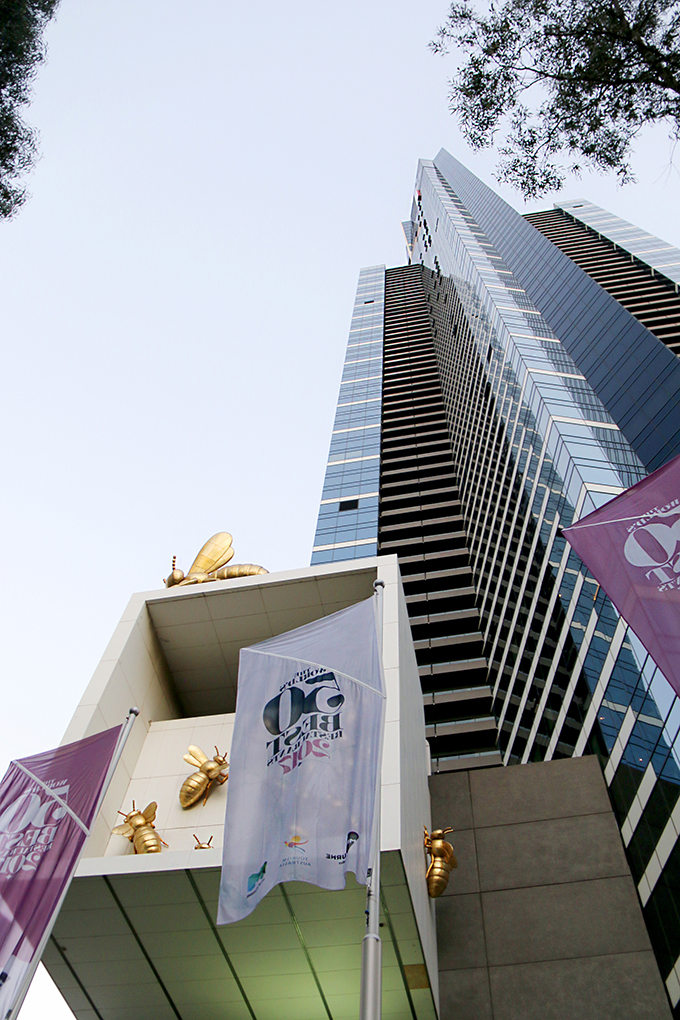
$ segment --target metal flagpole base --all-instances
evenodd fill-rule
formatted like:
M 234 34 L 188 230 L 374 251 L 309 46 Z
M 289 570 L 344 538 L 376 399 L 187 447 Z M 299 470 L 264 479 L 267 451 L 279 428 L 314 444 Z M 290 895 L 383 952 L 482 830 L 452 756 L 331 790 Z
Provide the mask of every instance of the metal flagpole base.
M 362 968 L 361 979 L 360 1020 L 380 1020 L 381 1016 L 382 978 L 381 966 L 382 962 L 382 943 L 378 934 L 365 934 L 362 944 Z

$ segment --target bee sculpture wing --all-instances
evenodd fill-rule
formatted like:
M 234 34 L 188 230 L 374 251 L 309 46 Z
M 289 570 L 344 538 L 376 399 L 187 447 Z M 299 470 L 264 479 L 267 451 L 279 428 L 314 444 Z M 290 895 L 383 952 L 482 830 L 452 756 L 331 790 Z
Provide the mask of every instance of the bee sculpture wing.
M 143 811 L 142 813 L 147 822 L 153 822 L 156 816 L 157 806 L 157 802 L 151 802 Z
M 206 542 L 198 554 L 188 573 L 201 572 L 209 573 L 215 571 L 231 560 L 235 554 L 232 546 L 232 535 L 223 531 L 214 535 Z
M 188 753 L 183 756 L 186 762 L 191 765 L 199 768 L 206 762 L 210 760 L 206 754 L 198 747 L 194 745 L 190 745 L 188 749 Z
M 132 827 L 127 822 L 116 826 L 112 830 L 112 834 L 124 836 L 130 836 L 134 831 Z

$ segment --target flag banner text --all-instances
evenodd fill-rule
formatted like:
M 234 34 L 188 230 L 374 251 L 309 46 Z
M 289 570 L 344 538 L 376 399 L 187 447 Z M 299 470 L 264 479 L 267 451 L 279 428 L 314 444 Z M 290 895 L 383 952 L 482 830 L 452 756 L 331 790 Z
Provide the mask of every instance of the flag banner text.
M 35 954 L 51 922 L 62 893 L 71 877 L 90 827 L 121 730 L 119 726 L 71 744 L 11 763 L 0 785 L 0 1019 L 10 1015 Z
M 272 887 L 283 881 L 304 881 L 332 890 L 345 888 L 345 873 L 350 870 L 364 884 L 370 867 L 376 791 L 380 776 L 384 699 L 374 597 L 323 619 L 241 651 L 236 712 L 227 803 L 218 925 L 245 918 Z
M 564 535 L 600 584 L 622 616 L 642 642 L 675 691 L 680 696 L 680 455 L 573 526 L 563 530 Z

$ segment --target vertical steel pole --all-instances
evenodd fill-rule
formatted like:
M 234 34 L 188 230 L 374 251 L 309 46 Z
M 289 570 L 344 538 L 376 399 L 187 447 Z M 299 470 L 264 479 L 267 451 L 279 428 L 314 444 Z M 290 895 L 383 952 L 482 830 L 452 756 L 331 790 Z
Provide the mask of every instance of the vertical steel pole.
M 379 932 L 380 899 L 381 785 L 383 736 L 384 724 L 384 701 L 382 711 L 379 761 L 374 813 L 372 865 L 367 883 L 366 932 L 362 944 L 362 959 L 360 1005 L 360 1020 L 381 1020 L 382 1012 L 382 943 Z M 383 580 L 377 579 L 373 586 L 377 601 L 376 612 L 380 666 L 382 673 L 383 611 L 383 590 L 385 586 Z
M 15 1020 L 21 1009 L 62 906 L 67 894 L 78 864 L 87 843 L 86 838 L 71 875 L 62 893 L 44 934 L 38 946 L 14 1004 L 7 1012 L 5 1020 Z M 95 812 L 93 816 L 93 825 L 97 817 L 103 801 L 116 769 L 135 720 L 139 713 L 139 708 L 131 707 L 121 730 L 111 762 L 105 778 Z
M 137 707 L 131 707 L 121 730 L 115 750 L 103 784 L 96 810 L 93 816 L 93 824 L 97 817 L 125 747 L 133 725 L 140 711 Z M 86 844 L 83 844 L 83 852 L 84 850 Z

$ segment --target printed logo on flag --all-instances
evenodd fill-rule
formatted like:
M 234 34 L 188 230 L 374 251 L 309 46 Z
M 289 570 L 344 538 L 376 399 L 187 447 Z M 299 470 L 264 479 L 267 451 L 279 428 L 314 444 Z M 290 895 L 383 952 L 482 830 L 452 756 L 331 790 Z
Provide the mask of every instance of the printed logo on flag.
M 309 844 L 309 840 L 304 838 L 300 835 L 295 835 L 289 840 L 284 840 L 282 845 L 293 851 L 292 855 L 284 856 L 279 864 L 279 868 L 290 865 L 306 867 L 311 867 L 311 863 L 307 858 L 307 848 L 304 844 Z
M 680 455 L 562 532 L 607 594 L 620 614 L 641 641 L 675 691 L 680 696 Z
M 351 830 L 347 835 L 347 839 L 345 852 L 343 853 L 334 854 L 326 853 L 326 859 L 336 861 L 340 864 L 344 863 L 352 846 L 359 840 L 359 834 Z
M 306 851 L 303 844 L 307 843 L 309 840 L 303 840 L 301 836 L 296 835 L 289 841 L 285 841 L 284 845 L 292 849 L 298 850 L 303 853 L 306 853 Z
M 57 906 L 79 858 L 121 730 L 119 726 L 71 744 L 11 763 L 0 785 L 0 1018 L 12 1017 L 44 937 L 51 927 Z
M 247 884 L 247 898 L 254 894 L 264 880 L 266 872 L 267 862 L 265 861 L 262 865 L 259 871 L 249 876 Z
M 43 856 L 53 845 L 59 822 L 68 812 L 36 785 L 34 789 L 23 793 L 6 807 L 0 816 L 0 875 L 11 875 L 18 872 L 36 870 Z M 45 785 L 52 789 L 55 795 L 66 801 L 69 789 L 69 784 L 47 781 Z
M 274 886 L 282 882 L 300 881 L 335 890 L 344 888 L 348 870 L 364 883 L 370 867 L 376 788 L 379 781 L 385 695 L 380 664 L 374 597 L 324 618 L 241 651 L 235 724 L 231 753 L 230 789 L 227 801 L 218 924 L 232 923 L 248 915 Z
M 680 498 L 676 498 L 662 507 L 655 506 L 641 515 L 627 530 L 629 534 L 624 545 L 624 553 L 627 561 L 633 566 L 641 568 L 646 578 L 661 592 L 680 587 Z M 666 518 L 671 523 L 661 523 L 660 518 Z
M 307 757 L 326 758 L 330 757 L 332 742 L 343 737 L 341 711 L 346 697 L 341 693 L 335 674 L 322 668 L 306 668 L 296 672 L 291 679 L 282 684 L 277 695 L 266 704 L 262 716 L 264 725 L 273 738 L 267 742 L 267 767 L 278 763 L 286 774 L 299 767 Z

